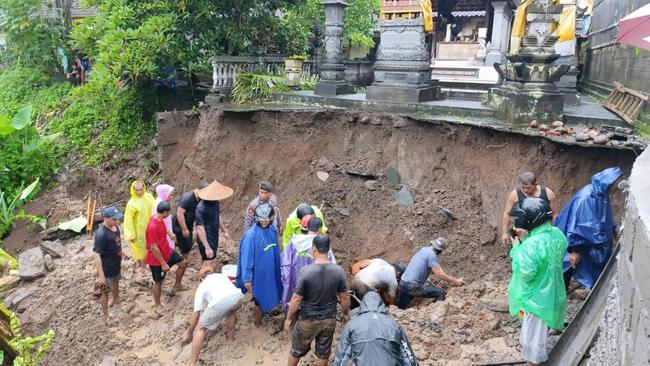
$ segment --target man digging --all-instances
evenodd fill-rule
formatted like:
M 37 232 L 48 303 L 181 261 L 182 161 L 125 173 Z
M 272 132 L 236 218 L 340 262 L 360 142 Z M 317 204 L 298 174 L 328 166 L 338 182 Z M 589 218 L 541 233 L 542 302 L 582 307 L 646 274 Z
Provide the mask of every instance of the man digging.
M 236 312 L 245 301 L 243 294 L 230 280 L 227 276 L 221 273 L 213 273 L 211 267 L 205 266 L 200 269 L 199 275 L 201 282 L 196 291 L 194 299 L 194 310 L 190 319 L 188 328 L 182 342 L 183 346 L 192 342 L 191 355 L 188 366 L 195 366 L 198 361 L 200 352 L 203 347 L 207 331 L 215 331 L 225 317 L 226 335 L 227 339 L 235 340 Z
M 95 233 L 94 252 L 94 260 L 98 275 L 97 284 L 101 288 L 101 293 L 99 301 L 101 306 L 104 321 L 108 323 L 108 292 L 112 293 L 113 305 L 120 305 L 119 288 L 119 283 L 121 271 L 121 262 L 123 255 L 121 246 L 120 231 L 118 225 L 123 216 L 115 207 L 111 206 L 103 209 L 103 222 Z

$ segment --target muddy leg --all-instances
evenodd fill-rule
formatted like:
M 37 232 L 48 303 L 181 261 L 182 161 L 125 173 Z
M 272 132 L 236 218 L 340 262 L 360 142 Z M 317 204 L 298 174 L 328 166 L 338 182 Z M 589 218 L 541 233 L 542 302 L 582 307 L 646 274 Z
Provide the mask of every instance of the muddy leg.
M 226 335 L 227 339 L 231 340 L 235 340 L 236 317 L 236 311 L 230 311 L 226 317 L 224 322 L 226 327 Z
M 108 318 L 108 293 L 102 291 L 102 294 L 100 298 L 100 303 L 102 311 L 102 314 L 105 322 L 107 322 Z
M 178 264 L 178 266 L 175 277 L 175 283 L 173 287 L 173 289 L 178 291 L 183 290 L 183 288 L 181 282 L 188 264 L 187 260 L 184 259 L 183 261 Z
M 200 352 L 204 344 L 206 329 L 204 326 L 199 325 L 195 331 L 193 337 L 191 355 L 190 359 L 189 366 L 193 366 L 197 365 L 198 360 Z
M 287 365 L 290 366 L 297 366 L 300 360 L 300 358 L 297 358 L 290 354 L 289 356 Z
M 119 281 L 115 281 L 115 282 L 111 284 L 111 288 L 112 298 L 113 300 L 112 305 L 120 305 L 121 301 L 119 293 Z
M 261 326 L 262 322 L 262 317 L 263 315 L 261 310 L 257 305 L 255 308 L 255 324 L 257 327 Z
M 159 282 L 155 282 L 152 289 L 155 305 L 158 308 L 161 304 L 160 300 L 162 291 L 162 281 Z

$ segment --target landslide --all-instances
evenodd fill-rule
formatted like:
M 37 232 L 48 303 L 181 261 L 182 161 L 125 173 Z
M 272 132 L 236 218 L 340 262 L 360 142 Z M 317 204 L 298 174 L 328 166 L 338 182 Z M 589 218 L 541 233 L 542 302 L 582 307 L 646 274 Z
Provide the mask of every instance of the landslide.
M 406 311 L 390 308 L 394 316 L 405 328 L 422 365 L 458 365 L 517 358 L 518 322 L 507 315 L 507 287 L 510 274 L 507 249 L 495 243 L 505 195 L 517 184 L 517 174 L 527 170 L 536 172 L 541 182 L 555 190 L 562 206 L 598 170 L 618 164 L 628 173 L 635 155 L 621 150 L 567 146 L 543 139 L 459 125 L 438 125 L 393 115 L 337 111 L 255 112 L 229 112 L 204 107 L 199 113 L 187 111 L 158 114 L 157 158 L 147 146 L 118 161 L 78 172 L 70 169 L 59 177 L 60 187 L 36 200 L 33 207 L 42 207 L 50 217 L 50 225 L 84 207 L 81 201 L 88 190 L 97 189 L 109 204 L 127 200 L 129 180 L 143 176 L 149 183 L 166 182 L 181 191 L 195 187 L 199 182 L 216 179 L 236 189 L 234 196 L 222 203 L 222 217 L 233 238 L 229 242 L 222 239 L 218 254 L 221 263 L 235 263 L 244 210 L 263 178 L 273 182 L 285 217 L 300 201 L 322 206 L 338 260 L 346 269 L 357 259 L 372 257 L 406 260 L 432 237 L 446 236 L 452 245 L 439 259 L 446 272 L 463 277 L 468 284 L 458 289 L 437 283 L 450 291 L 445 302 L 418 301 Z M 132 275 L 132 260 L 125 261 L 122 280 L 123 304 L 110 310 L 114 320 L 108 327 L 101 322 L 99 306 L 89 295 L 94 271 L 91 239 L 80 237 L 64 241 L 67 253 L 46 277 L 20 286 L 19 291 L 33 285 L 39 289 L 23 301 L 17 308 L 26 335 L 39 334 L 50 328 L 57 332 L 51 349 L 44 361 L 44 365 L 178 365 L 187 363 L 190 348 L 179 346 L 191 309 L 193 291 L 162 298 L 168 312 L 161 318 L 151 311 L 150 282 Z M 252 308 L 247 305 L 240 311 L 236 342 L 226 342 L 222 329 L 211 335 L 201 356 L 203 365 L 284 365 L 290 342 L 280 331 L 282 314 L 267 315 L 262 328 L 252 326 Z M 412 209 L 395 202 L 394 197 L 402 187 L 408 187 L 416 203 Z M 193 288 L 197 287 L 196 271 L 200 263 L 195 253 L 184 281 Z M 37 234 L 25 239 L 7 238 L 25 247 L 38 245 Z M 399 172 L 399 184 L 391 184 L 385 173 L 392 168 Z M 612 199 L 617 215 L 621 213 L 624 197 L 617 195 Z M 329 176 L 325 182 L 316 177 L 316 172 L 327 172 Z M 312 355 L 303 364 L 314 364 Z

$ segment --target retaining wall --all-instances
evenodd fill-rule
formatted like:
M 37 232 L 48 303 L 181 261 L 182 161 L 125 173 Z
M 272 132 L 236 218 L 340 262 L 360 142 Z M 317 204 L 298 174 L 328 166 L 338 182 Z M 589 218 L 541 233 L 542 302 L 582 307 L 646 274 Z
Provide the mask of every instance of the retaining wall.
M 619 266 L 617 283 L 608 300 L 607 309 L 601 320 L 599 336 L 592 354 L 590 365 L 623 365 L 628 366 L 650 365 L 650 220 L 650 150 L 647 150 L 635 160 L 630 179 L 631 186 L 626 207 L 619 259 Z

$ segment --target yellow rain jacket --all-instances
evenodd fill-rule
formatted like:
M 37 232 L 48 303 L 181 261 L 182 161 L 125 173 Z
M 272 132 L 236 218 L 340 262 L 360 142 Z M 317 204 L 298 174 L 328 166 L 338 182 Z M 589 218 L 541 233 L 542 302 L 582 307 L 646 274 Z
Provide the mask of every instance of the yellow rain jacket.
M 130 189 L 130 199 L 127 203 L 124 218 L 124 238 L 129 243 L 135 260 L 144 260 L 147 254 L 145 233 L 155 200 L 151 194 L 145 189 L 144 193 L 140 196 L 137 195 L 134 188 L 136 182 L 132 182 Z

